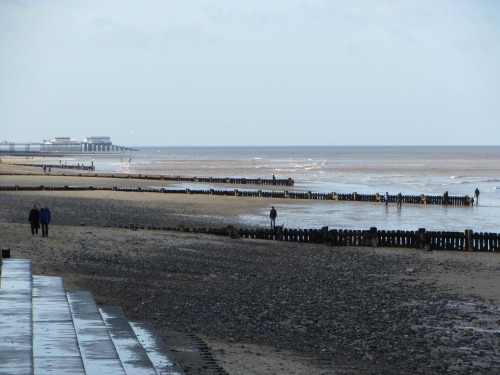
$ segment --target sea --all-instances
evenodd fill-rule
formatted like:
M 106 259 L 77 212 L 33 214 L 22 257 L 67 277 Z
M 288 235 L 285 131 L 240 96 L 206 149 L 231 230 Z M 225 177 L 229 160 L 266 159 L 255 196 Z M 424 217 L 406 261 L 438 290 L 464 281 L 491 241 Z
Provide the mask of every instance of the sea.
M 446 190 L 450 196 L 473 196 L 476 187 L 480 190 L 479 204 L 472 207 L 426 205 L 405 205 L 400 209 L 393 205 L 359 202 L 347 202 L 277 199 L 272 203 L 278 210 L 277 224 L 289 228 L 320 228 L 325 226 L 338 229 L 367 229 L 371 227 L 387 230 L 416 230 L 421 227 L 429 230 L 462 232 L 468 228 L 478 232 L 500 233 L 500 146 L 326 146 L 234 147 L 148 147 L 132 146 L 140 151 L 116 154 L 90 154 L 65 158 L 67 163 L 93 164 L 98 172 L 197 177 L 235 177 L 258 178 L 293 178 L 295 186 L 285 190 L 309 191 L 321 193 L 342 193 L 383 194 L 442 195 Z M 268 226 L 268 208 L 256 215 L 242 215 L 238 220 L 250 226 Z M 225 187 L 208 184 L 193 184 L 179 183 L 177 187 L 199 189 L 229 189 Z M 265 191 L 266 187 L 248 187 Z M 153 181 L 151 187 L 156 187 Z

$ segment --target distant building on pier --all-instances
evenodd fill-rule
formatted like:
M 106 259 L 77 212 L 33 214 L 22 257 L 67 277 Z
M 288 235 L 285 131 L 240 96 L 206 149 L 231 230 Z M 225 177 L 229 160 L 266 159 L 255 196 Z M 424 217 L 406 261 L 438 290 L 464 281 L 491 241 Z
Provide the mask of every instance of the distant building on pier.
M 60 151 L 69 152 L 67 151 L 77 152 L 81 151 L 82 147 L 80 141 L 73 139 L 69 137 L 55 137 L 54 139 L 48 140 L 43 140 L 40 146 L 40 151 L 45 152 L 62 152 Z
M 82 151 L 86 152 L 99 151 L 116 151 L 112 148 L 117 147 L 112 145 L 110 137 L 100 136 L 95 136 L 91 137 L 86 137 L 82 143 Z
M 79 141 L 69 137 L 56 137 L 50 140 L 44 140 L 40 145 L 40 151 L 43 152 L 112 152 L 133 151 L 137 151 L 132 149 L 112 144 L 110 137 L 104 136 L 94 136 L 90 137 L 85 137 L 83 141 Z

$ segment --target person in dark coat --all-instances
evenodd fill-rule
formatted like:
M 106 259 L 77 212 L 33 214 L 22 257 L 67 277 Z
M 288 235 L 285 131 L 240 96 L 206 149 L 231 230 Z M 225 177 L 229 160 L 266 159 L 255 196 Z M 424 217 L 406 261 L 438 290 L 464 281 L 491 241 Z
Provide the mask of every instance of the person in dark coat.
M 479 203 L 479 198 L 480 192 L 478 188 L 476 188 L 474 193 L 476 198 L 476 205 L 480 204 Z
M 271 226 L 271 228 L 272 230 L 275 226 L 275 220 L 277 216 L 277 212 L 273 205 L 272 208 L 270 212 Z
M 42 232 L 42 236 L 44 237 L 48 237 L 48 235 L 49 231 L 48 226 L 51 220 L 51 215 L 50 210 L 47 208 L 49 207 L 45 207 L 40 209 L 40 221 Z
M 30 211 L 29 216 L 29 220 L 31 227 L 31 231 L 33 237 L 36 233 L 38 236 L 38 230 L 40 226 L 40 213 L 36 205 L 33 205 L 33 207 Z

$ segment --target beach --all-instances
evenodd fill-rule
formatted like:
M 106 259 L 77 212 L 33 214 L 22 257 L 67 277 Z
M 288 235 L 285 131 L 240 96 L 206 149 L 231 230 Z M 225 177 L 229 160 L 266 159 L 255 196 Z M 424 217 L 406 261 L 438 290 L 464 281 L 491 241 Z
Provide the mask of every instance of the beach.
M 42 165 L 55 165 L 50 174 L 82 175 L 66 181 L 68 186 L 117 185 L 112 180 L 84 181 L 84 177 L 98 173 L 176 177 L 253 178 L 269 179 L 274 175 L 279 179 L 294 179 L 294 186 L 282 187 L 164 181 L 154 180 L 129 180 L 128 185 L 145 189 L 246 190 L 280 191 L 351 194 L 390 194 L 442 196 L 446 192 L 451 196 L 473 196 L 476 187 L 481 191 L 479 205 L 455 207 L 435 205 L 406 205 L 400 210 L 394 205 L 323 201 L 279 200 L 273 202 L 278 211 L 277 225 L 289 228 L 329 228 L 366 230 L 373 227 L 383 230 L 403 230 L 414 231 L 424 227 L 429 231 L 446 231 L 463 232 L 470 229 L 476 232 L 500 232 L 500 148 L 491 146 L 419 147 L 346 147 L 160 147 L 139 148 L 138 152 L 126 154 L 94 154 L 90 153 L 50 157 L 36 156 L 11 158 L 12 162 L 40 165 L 30 169 L 39 174 Z M 266 228 L 269 208 L 264 205 L 260 210 L 243 211 L 237 218 L 244 226 Z M 93 165 L 95 172 L 57 168 L 61 166 Z M 54 185 L 54 180 L 40 180 L 40 184 Z M 7 179 L 2 184 L 11 184 Z M 239 206 L 244 200 L 237 200 Z
M 500 259 L 497 253 L 431 252 L 409 249 L 337 247 L 299 243 L 242 239 L 164 230 L 130 229 L 143 226 L 202 228 L 249 225 L 246 216 L 261 216 L 264 224 L 270 207 L 278 202 L 274 199 L 102 191 L 34 191 L 0 192 L 1 248 L 10 250 L 12 257 L 33 259 L 33 274 L 63 276 L 67 290 L 91 290 L 99 305 L 121 305 L 129 319 L 150 321 L 161 334 L 188 374 L 211 373 L 191 349 L 192 334 L 203 340 L 221 367 L 231 374 L 439 374 L 443 373 L 500 374 L 499 346 L 500 293 L 497 287 L 500 280 Z M 40 167 L 18 167 L 3 158 L 0 173 L 33 173 L 29 175 L 0 175 L 0 184 L 4 186 L 99 186 L 142 187 L 152 184 L 143 180 L 98 178 L 91 176 L 71 176 L 75 171 L 52 170 L 50 175 L 43 175 Z M 49 206 L 53 217 L 48 238 L 30 235 L 27 217 L 32 204 Z M 286 202 L 299 210 L 304 203 Z

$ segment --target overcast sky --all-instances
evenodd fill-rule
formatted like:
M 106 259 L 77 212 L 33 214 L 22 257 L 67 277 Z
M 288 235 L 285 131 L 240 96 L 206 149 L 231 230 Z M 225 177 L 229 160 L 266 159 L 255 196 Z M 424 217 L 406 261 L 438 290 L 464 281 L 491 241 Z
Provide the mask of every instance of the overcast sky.
M 137 0 L 96 1 L 90 0 L 0 0 L 0 141 L 35 142 L 65 135 L 81 140 L 86 136 L 110 136 L 115 144 L 134 146 L 298 145 L 490 145 L 500 143 L 500 1 L 494 0 L 365 0 L 255 0 L 251 1 Z

